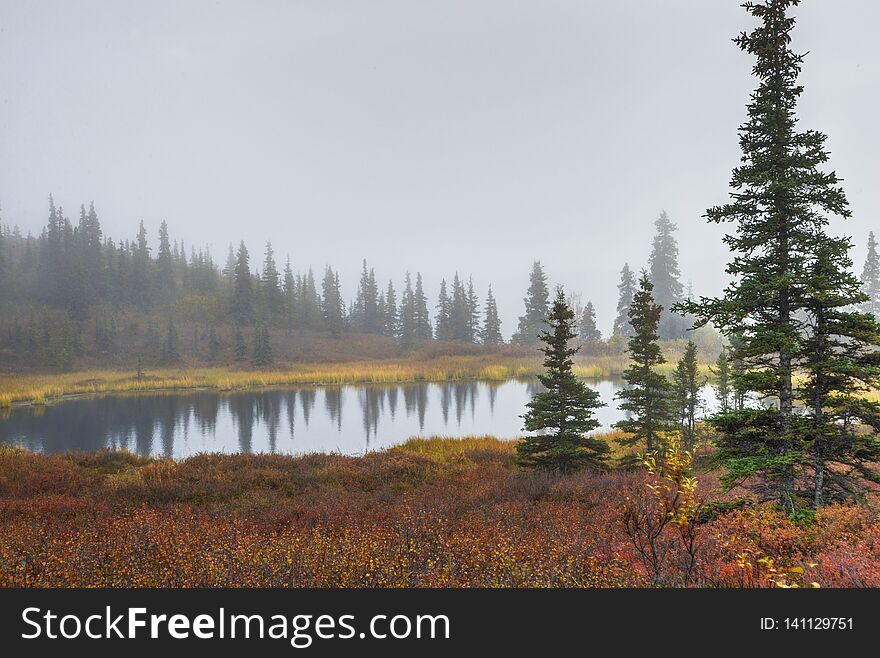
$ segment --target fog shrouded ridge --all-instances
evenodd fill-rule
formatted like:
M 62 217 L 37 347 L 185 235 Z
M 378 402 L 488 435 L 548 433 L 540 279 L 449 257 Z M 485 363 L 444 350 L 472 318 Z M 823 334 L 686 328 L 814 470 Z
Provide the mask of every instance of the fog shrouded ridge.
M 363 257 L 374 267 L 380 286 L 393 277 L 399 293 L 404 271 L 422 272 L 433 318 L 441 277 L 472 275 L 481 300 L 492 283 L 506 338 L 515 330 L 532 260 L 541 259 L 551 283 L 561 283 L 595 305 L 599 328 L 607 335 L 614 319 L 620 267 L 627 261 L 635 271 L 647 266 L 655 222 L 663 208 L 676 224 L 682 284 L 692 280 L 696 294 L 715 293 L 724 284 L 722 230 L 700 219 L 707 207 L 725 201 L 730 170 L 738 161 L 737 129 L 751 88 L 750 62 L 729 40 L 752 24 L 736 2 L 549 2 L 512 5 L 504 2 L 309 2 L 213 3 L 3 2 L 0 14 L 0 221 L 37 234 L 46 222 L 49 192 L 74 221 L 80 204 L 94 199 L 105 235 L 132 240 L 142 219 L 154 250 L 161 220 L 187 245 L 208 245 L 221 268 L 229 245 L 244 237 L 256 266 L 270 238 L 281 266 L 288 253 L 297 272 L 313 267 L 318 278 L 329 263 L 339 272 L 345 302 L 354 299 Z M 874 2 L 812 0 L 797 8 L 796 41 L 810 45 L 801 80 L 807 89 L 797 109 L 803 127 L 826 131 L 832 166 L 842 176 L 855 218 L 833 229 L 855 236 L 855 261 L 860 267 L 880 207 L 876 81 L 880 68 L 871 33 L 880 9 Z

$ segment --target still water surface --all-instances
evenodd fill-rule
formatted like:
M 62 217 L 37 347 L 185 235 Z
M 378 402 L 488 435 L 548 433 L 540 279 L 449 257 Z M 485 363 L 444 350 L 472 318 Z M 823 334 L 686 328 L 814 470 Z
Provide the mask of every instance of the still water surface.
M 536 380 L 511 380 L 503 382 L 472 382 L 308 387 L 224 393 L 204 391 L 187 393 L 89 397 L 65 401 L 43 407 L 19 407 L 0 414 L 0 444 L 18 445 L 39 452 L 94 451 L 103 448 L 125 448 L 143 455 L 164 455 L 180 458 L 202 452 L 269 452 L 293 454 L 324 452 L 357 454 L 398 444 L 413 436 L 460 436 L 488 434 L 502 438 L 523 436 L 521 415 L 528 400 L 542 388 Z M 612 398 L 622 383 L 607 380 L 590 382 L 608 406 L 597 411 L 603 430 L 623 417 Z M 704 391 L 704 400 L 713 397 Z

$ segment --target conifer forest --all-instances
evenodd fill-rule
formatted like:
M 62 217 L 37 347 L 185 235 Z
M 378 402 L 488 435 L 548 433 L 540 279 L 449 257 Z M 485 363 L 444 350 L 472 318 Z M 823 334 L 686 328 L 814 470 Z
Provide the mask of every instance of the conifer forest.
M 843 25 L 872 24 L 849 13 L 855 1 L 755 0 L 744 3 L 554 3 L 481 12 L 431 3 L 432 11 L 401 6 L 380 21 L 379 8 L 342 10 L 269 2 L 192 12 L 195 3 L 130 13 L 95 0 L 79 18 L 60 2 L 41 28 L 43 8 L 10 2 L 0 55 L 0 136 L 0 305 L 0 587 L 839 588 L 880 587 L 880 257 L 878 249 L 876 42 L 843 38 Z

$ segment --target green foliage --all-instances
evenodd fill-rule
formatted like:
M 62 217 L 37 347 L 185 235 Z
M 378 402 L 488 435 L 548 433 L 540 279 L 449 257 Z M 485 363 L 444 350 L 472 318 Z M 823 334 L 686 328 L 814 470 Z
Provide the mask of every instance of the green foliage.
M 480 333 L 481 342 L 485 345 L 499 345 L 503 343 L 503 338 L 501 332 L 501 322 L 498 313 L 497 304 L 490 284 L 488 291 L 484 309 L 484 323 Z
M 700 389 L 705 383 L 705 379 L 700 378 L 696 345 L 689 340 L 685 352 L 677 364 L 673 377 L 673 387 L 675 402 L 681 428 L 683 446 L 685 450 L 692 451 L 696 443 L 696 413 L 701 404 Z
M 325 325 L 330 334 L 335 337 L 339 337 L 345 328 L 345 314 L 344 303 L 341 296 L 340 284 L 338 274 L 334 273 L 331 267 L 327 265 L 322 284 L 323 301 L 322 309 Z
M 529 278 L 529 285 L 526 296 L 524 299 L 525 311 L 524 315 L 520 317 L 517 330 L 513 337 L 513 342 L 521 344 L 534 344 L 539 339 L 539 335 L 543 329 L 543 323 L 549 312 L 549 291 L 547 283 L 547 278 L 540 261 L 534 261 Z
M 232 297 L 230 303 L 230 313 L 237 324 L 251 324 L 255 318 L 255 311 L 254 307 L 255 297 L 252 277 L 249 262 L 249 252 L 242 240 L 237 253 L 234 274 Z
M 582 341 L 595 343 L 601 341 L 602 337 L 601 333 L 597 327 L 594 307 L 591 302 L 587 302 L 583 310 L 579 328 L 579 336 Z
M 545 371 L 539 378 L 546 390 L 538 394 L 527 404 L 528 410 L 524 417 L 524 430 L 538 434 L 526 437 L 517 444 L 518 462 L 525 467 L 559 471 L 565 473 L 582 468 L 605 469 L 610 450 L 608 444 L 603 440 L 586 435 L 599 426 L 593 411 L 602 406 L 597 393 L 575 377 L 572 371 L 572 356 L 578 349 L 569 347 L 569 342 L 576 337 L 574 329 L 574 314 L 568 306 L 560 287 L 547 320 L 549 330 L 541 332 L 538 339 L 545 345 L 540 348 L 545 355 L 544 364 Z
M 635 277 L 628 264 L 625 263 L 620 274 L 620 281 L 618 285 L 618 294 L 617 313 L 612 330 L 612 339 L 619 337 L 630 337 L 632 334 L 632 327 L 629 322 L 629 310 L 635 293 L 636 285 Z
M 716 361 L 715 366 L 711 371 L 715 378 L 715 392 L 720 412 L 724 413 L 730 410 L 731 395 L 730 366 L 728 355 L 728 349 L 723 347 Z
M 255 366 L 265 366 L 273 363 L 273 356 L 270 341 L 270 335 L 267 326 L 265 324 L 256 326 L 254 330 L 252 351 L 251 352 L 251 364 Z
M 662 310 L 653 300 L 653 285 L 644 271 L 639 281 L 639 288 L 635 294 L 628 312 L 629 323 L 634 333 L 627 343 L 631 363 L 622 376 L 627 386 L 616 394 L 616 398 L 622 400 L 618 408 L 629 413 L 628 417 L 614 425 L 627 435 L 620 442 L 623 446 L 644 445 L 648 453 L 664 448 L 667 434 L 676 430 L 674 407 L 671 388 L 665 376 L 656 371 L 656 367 L 665 362 L 658 340 L 657 332 Z
M 788 511 L 797 507 L 797 480 L 809 467 L 823 472 L 821 452 L 835 421 L 818 410 L 813 420 L 801 418 L 794 409 L 798 400 L 812 408 L 811 396 L 822 398 L 816 408 L 834 404 L 836 386 L 848 398 L 848 374 L 857 357 L 843 344 L 854 339 L 863 346 L 875 339 L 851 327 L 862 320 L 842 313 L 838 302 L 859 303 L 865 300 L 854 295 L 846 270 L 849 241 L 828 237 L 829 216 L 849 217 L 851 213 L 836 173 L 822 170 L 828 159 L 824 134 L 813 130 L 797 131 L 795 108 L 804 88 L 796 83 L 804 58 L 789 48 L 795 20 L 788 12 L 799 0 L 769 0 L 743 5 L 762 24 L 735 39 L 739 47 L 755 57 L 753 72 L 759 82 L 747 105 L 748 119 L 739 129 L 743 163 L 733 170 L 731 201 L 707 211 L 708 220 L 735 226 L 723 239 L 734 255 L 726 270 L 733 280 L 721 298 L 682 303 L 678 310 L 690 312 L 703 324 L 710 322 L 731 337 L 731 356 L 734 360 L 735 409 L 721 414 L 711 422 L 721 433 L 718 455 L 728 467 L 728 480 L 756 476 L 759 487 L 773 492 Z M 815 381 L 820 393 L 811 394 L 812 384 L 798 391 L 795 380 L 799 370 Z M 746 397 L 776 402 L 772 408 L 743 409 Z M 820 382 L 834 369 L 840 376 L 831 387 Z M 836 328 L 822 328 L 822 316 L 838 318 Z M 831 337 L 834 333 L 847 337 L 841 342 Z
M 655 223 L 656 233 L 649 258 L 649 276 L 654 288 L 654 298 L 658 305 L 662 308 L 658 334 L 662 339 L 682 338 L 685 329 L 683 317 L 671 311 L 673 305 L 682 301 L 683 287 L 680 281 L 680 271 L 678 263 L 679 250 L 674 234 L 678 227 L 669 218 L 664 210 Z

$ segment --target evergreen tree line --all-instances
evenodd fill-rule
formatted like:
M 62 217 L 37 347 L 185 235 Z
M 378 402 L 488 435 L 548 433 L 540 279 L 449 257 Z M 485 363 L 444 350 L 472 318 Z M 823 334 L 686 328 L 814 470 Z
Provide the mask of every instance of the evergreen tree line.
M 852 216 L 839 177 L 824 167 L 828 160 L 824 134 L 814 130 L 798 131 L 795 110 L 804 88 L 797 83 L 804 57 L 790 48 L 794 20 L 789 11 L 799 0 L 767 0 L 743 5 L 760 26 L 736 38 L 737 45 L 755 58 L 753 73 L 759 82 L 747 105 L 747 119 L 740 128 L 741 164 L 733 170 L 730 201 L 707 210 L 707 220 L 732 227 L 723 239 L 732 254 L 726 270 L 733 280 L 719 297 L 682 300 L 675 269 L 657 263 L 675 251 L 669 219 L 661 215 L 649 269 L 636 282 L 627 265 L 621 282 L 620 329 L 628 326 L 630 366 L 623 375 L 627 386 L 616 395 L 629 416 L 615 425 L 624 433 L 623 444 L 635 446 L 658 459 L 677 437 L 688 451 L 695 446 L 695 411 L 700 405 L 696 348 L 691 342 L 669 380 L 657 370 L 665 360 L 658 342 L 664 331 L 664 301 L 684 319 L 690 314 L 697 325 L 713 324 L 729 341 L 713 368 L 720 411 L 706 419 L 714 432 L 715 457 L 725 468 L 725 486 L 746 486 L 790 512 L 860 495 L 868 483 L 880 481 L 877 465 L 880 460 L 880 404 L 866 394 L 880 387 L 880 326 L 876 318 L 880 272 L 874 235 L 869 234 L 867 258 L 860 279 L 854 275 L 850 239 L 830 230 L 831 219 Z M 605 468 L 609 448 L 586 433 L 597 426 L 593 412 L 600 404 L 594 392 L 571 374 L 573 314 L 560 292 L 548 317 L 549 329 L 541 334 L 546 372 L 542 380 L 547 389 L 533 398 L 524 417 L 526 430 L 539 432 L 517 446 L 521 464 L 565 471 L 581 466 Z
M 64 310 L 77 324 L 93 315 L 100 326 L 96 333 L 96 343 L 106 350 L 112 340 L 107 311 L 136 311 L 150 315 L 173 314 L 176 302 L 196 300 L 219 311 L 229 323 L 245 327 L 267 326 L 296 331 L 325 331 L 336 336 L 348 331 L 391 336 L 406 342 L 435 339 L 497 345 L 504 343 L 496 300 L 491 288 L 481 303 L 471 277 L 466 281 L 455 273 L 450 291 L 443 280 L 433 322 L 421 274 L 406 274 L 399 294 L 392 280 L 380 287 L 374 270 L 364 261 L 355 299 L 346 304 L 338 274 L 328 265 L 319 281 L 312 270 L 294 273 L 289 257 L 280 272 L 273 247 L 268 241 L 259 269 L 255 271 L 245 242 L 229 249 L 225 266 L 218 269 L 208 248 L 187 248 L 182 242 L 171 240 L 166 222 L 159 227 L 157 249 L 154 254 L 142 221 L 134 239 L 116 242 L 103 234 L 94 204 L 81 207 L 79 220 L 73 223 L 49 196 L 49 220 L 38 236 L 23 236 L 19 229 L 0 225 L 0 300 L 29 310 L 30 318 L 16 318 L 19 334 L 43 317 L 33 312 L 40 307 Z

